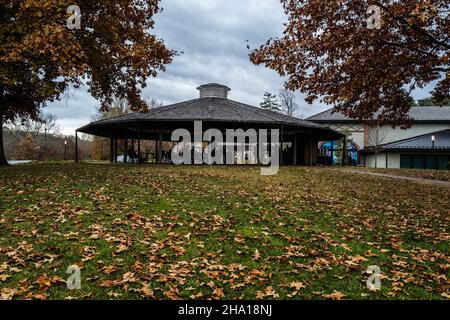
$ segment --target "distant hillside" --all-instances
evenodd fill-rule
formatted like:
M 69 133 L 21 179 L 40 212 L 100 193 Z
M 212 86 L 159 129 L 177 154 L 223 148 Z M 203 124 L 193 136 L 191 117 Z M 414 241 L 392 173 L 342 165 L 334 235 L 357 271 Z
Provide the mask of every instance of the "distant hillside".
M 65 141 L 67 141 L 67 152 L 66 156 L 67 160 L 73 160 L 75 157 L 75 137 L 73 136 L 54 135 L 20 131 L 12 131 L 7 129 L 3 131 L 5 153 L 8 160 L 64 160 L 65 150 Z M 80 160 L 87 160 L 91 159 L 91 141 L 78 138 L 79 153 Z

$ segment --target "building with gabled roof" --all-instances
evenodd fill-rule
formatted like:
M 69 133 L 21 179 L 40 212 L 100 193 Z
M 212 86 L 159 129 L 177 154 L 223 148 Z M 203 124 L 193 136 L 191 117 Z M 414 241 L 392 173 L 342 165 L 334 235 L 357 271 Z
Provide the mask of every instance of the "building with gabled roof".
M 349 133 L 347 149 L 348 156 L 355 165 L 365 165 L 371 167 L 394 168 L 412 168 L 445 169 L 450 161 L 450 107 L 429 106 L 431 107 L 411 107 L 408 114 L 413 120 L 412 125 L 409 129 L 393 128 L 388 125 L 379 127 L 373 126 L 371 121 L 361 121 L 357 119 L 352 119 L 330 109 L 305 119 L 326 126 L 336 131 Z M 320 154 L 331 158 L 333 163 L 340 163 L 342 159 L 338 156 L 342 153 L 342 148 L 339 142 L 323 142 L 319 144 Z

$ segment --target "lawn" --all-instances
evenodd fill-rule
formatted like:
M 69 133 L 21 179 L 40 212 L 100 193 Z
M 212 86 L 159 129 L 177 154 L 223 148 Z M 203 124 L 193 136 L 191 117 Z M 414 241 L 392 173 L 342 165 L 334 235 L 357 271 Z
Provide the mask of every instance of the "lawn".
M 2 298 L 33 299 L 309 299 L 449 299 L 450 256 L 449 189 L 442 186 L 432 186 L 317 168 L 283 167 L 275 177 L 260 176 L 257 167 L 149 166 L 94 164 L 35 164 L 0 168 L 0 285 Z M 380 291 L 368 291 L 366 268 L 371 265 L 379 266 L 382 273 Z M 81 268 L 81 290 L 66 289 L 67 267 L 75 264 Z
M 443 181 L 450 181 L 450 170 L 441 170 L 419 169 L 393 169 L 375 168 L 360 167 L 356 168 L 352 168 L 353 170 L 357 169 L 358 170 L 372 172 L 376 173 L 389 174 L 393 175 L 402 176 L 425 179 Z

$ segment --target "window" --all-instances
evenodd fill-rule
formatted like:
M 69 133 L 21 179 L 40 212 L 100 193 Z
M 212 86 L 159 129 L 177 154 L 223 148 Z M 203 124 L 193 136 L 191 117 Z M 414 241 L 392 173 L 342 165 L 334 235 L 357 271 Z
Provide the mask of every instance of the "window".
M 320 148 L 320 155 L 331 159 L 333 165 L 342 162 L 342 142 L 338 141 L 329 141 L 322 144 Z M 347 156 L 350 161 L 352 165 L 357 165 L 359 160 L 358 148 L 356 144 L 352 141 L 348 141 L 346 150 Z
M 400 154 L 400 168 L 415 169 L 437 169 L 442 170 L 447 168 L 447 163 L 450 162 L 450 155 L 421 154 Z

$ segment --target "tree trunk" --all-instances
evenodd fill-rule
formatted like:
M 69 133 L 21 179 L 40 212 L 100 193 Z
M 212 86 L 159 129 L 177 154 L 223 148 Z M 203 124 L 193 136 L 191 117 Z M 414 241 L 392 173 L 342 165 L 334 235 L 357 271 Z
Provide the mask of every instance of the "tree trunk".
M 8 165 L 4 152 L 3 135 L 3 118 L 0 114 L 0 166 L 4 166 Z

